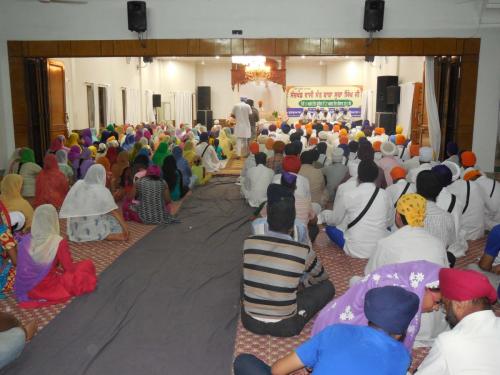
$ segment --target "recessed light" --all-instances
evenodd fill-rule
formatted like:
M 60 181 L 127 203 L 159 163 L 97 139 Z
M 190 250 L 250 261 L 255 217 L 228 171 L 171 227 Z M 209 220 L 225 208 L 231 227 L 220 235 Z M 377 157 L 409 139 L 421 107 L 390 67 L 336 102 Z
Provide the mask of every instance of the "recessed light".
M 302 55 L 301 58 L 304 59 L 307 57 L 304 55 Z
M 203 59 L 201 62 L 201 65 L 205 65 L 205 61 Z
M 219 58 L 220 60 L 220 56 L 217 55 L 217 56 L 214 57 L 218 60 Z

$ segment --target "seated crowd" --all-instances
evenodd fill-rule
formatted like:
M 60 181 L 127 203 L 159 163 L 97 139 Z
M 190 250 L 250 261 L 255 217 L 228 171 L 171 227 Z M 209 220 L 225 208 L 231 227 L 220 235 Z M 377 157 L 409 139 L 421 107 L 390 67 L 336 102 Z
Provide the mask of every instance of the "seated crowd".
M 0 211 L 0 241 L 2 260 L 0 271 L 0 298 L 5 298 L 5 293 L 12 293 L 21 308 L 32 309 L 65 302 L 73 297 L 92 292 L 97 284 L 96 270 L 91 260 L 73 261 L 70 243 L 94 241 L 127 241 L 130 235 L 127 221 L 133 221 L 145 224 L 167 224 L 179 222 L 175 215 L 195 186 L 206 184 L 213 173 L 223 167 L 227 158 L 231 156 L 235 141 L 229 129 L 222 130 L 216 125 L 210 133 L 201 124 L 193 128 L 183 125 L 178 129 L 163 125 L 116 126 L 111 124 L 98 135 L 89 129 L 71 133 L 67 141 L 62 135 L 53 140 L 40 166 L 36 161 L 34 150 L 27 148 L 17 149 L 10 160 L 7 173 L 1 180 Z M 15 359 L 21 353 L 26 341 L 37 331 L 36 322 L 31 321 L 24 326 L 11 314 L 1 313 L 0 318 L 0 368 Z M 59 219 L 66 219 L 66 236 L 60 233 Z
M 399 126 L 394 136 L 387 136 L 383 128 L 374 128 L 367 121 L 356 125 L 344 122 L 300 121 L 292 127 L 286 122 L 261 125 L 256 140 L 249 144 L 250 154 L 245 161 L 239 181 L 242 195 L 250 206 L 255 208 L 252 224 L 253 235 L 243 245 L 243 277 L 241 319 L 244 327 L 255 334 L 287 337 L 300 334 L 305 324 L 315 316 L 311 338 L 290 354 L 270 365 L 249 354 L 239 354 L 234 363 L 234 375 L 288 374 L 304 367 L 315 374 L 406 374 L 411 364 L 412 348 L 432 347 L 430 354 L 419 367 L 418 374 L 499 373 L 493 353 L 500 353 L 500 321 L 491 310 L 500 293 L 500 194 L 495 182 L 477 168 L 475 154 L 470 151 L 460 152 L 454 142 L 447 145 L 447 160 L 438 163 L 431 147 L 421 147 L 406 139 Z M 335 297 L 335 288 L 312 246 L 318 233 L 323 230 L 334 245 L 350 257 L 368 259 L 363 275 L 352 275 L 347 293 Z M 479 239 L 488 235 L 484 256 L 466 269 L 454 269 L 457 259 L 466 255 L 469 240 Z

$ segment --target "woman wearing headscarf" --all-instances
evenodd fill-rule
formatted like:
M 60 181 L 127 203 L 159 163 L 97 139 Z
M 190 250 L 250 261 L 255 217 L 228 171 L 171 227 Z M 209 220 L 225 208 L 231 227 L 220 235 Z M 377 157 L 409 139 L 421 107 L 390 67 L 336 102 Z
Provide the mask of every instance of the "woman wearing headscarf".
M 57 151 L 65 149 L 64 148 L 64 144 L 62 139 L 58 137 L 57 137 L 52 141 L 51 145 L 48 150 L 48 153 L 55 154 Z
M 74 173 L 73 169 L 69 166 L 68 161 L 68 156 L 65 150 L 60 150 L 55 153 L 59 169 L 65 176 L 69 184 L 72 184 Z
M 1 183 L 1 192 L 0 199 L 9 212 L 19 211 L 25 216 L 25 230 L 30 229 L 33 215 L 33 209 L 29 202 L 22 197 L 21 193 L 23 182 L 23 177 L 16 174 L 9 174 L 4 177 Z
M 127 134 L 124 140 L 122 147 L 124 150 L 130 152 L 134 146 L 135 144 L 135 138 L 133 134 Z M 130 129 L 129 127 L 128 129 Z
M 107 157 L 109 161 L 111 166 L 112 166 L 116 163 L 119 152 L 119 148 L 117 147 L 109 147 L 107 151 L 106 157 Z
M 69 148 L 76 146 L 80 147 L 80 137 L 78 133 L 74 132 L 72 132 L 68 138 L 66 146 Z
M 36 177 L 40 172 L 42 168 L 35 162 L 35 156 L 33 150 L 29 148 L 23 148 L 20 154 L 20 162 L 18 172 L 23 178 L 22 196 L 27 197 L 35 197 L 35 183 Z
M 187 160 L 183 156 L 183 151 L 179 146 L 175 146 L 173 150 L 173 156 L 176 161 L 177 169 L 181 172 L 183 179 L 183 185 L 191 189 L 195 182 L 194 178 L 193 178 L 191 169 Z
M 423 323 L 427 318 L 424 314 L 439 310 L 441 302 L 441 294 L 439 290 L 439 271 L 442 267 L 436 264 L 425 261 L 414 261 L 383 266 L 368 275 L 350 287 L 348 291 L 325 306 L 316 318 L 312 331 L 312 335 L 316 335 L 328 326 L 336 324 L 366 325 L 368 321 L 364 313 L 364 301 L 366 293 L 371 289 L 383 287 L 388 285 L 401 287 L 416 294 L 420 300 L 419 310 L 411 322 L 404 340 L 404 344 L 408 351 L 412 349 L 415 341 L 425 340 L 427 345 L 434 338 L 445 328 L 445 324 L 436 324 L 434 332 L 427 332 L 428 328 Z
M 106 173 L 103 166 L 98 164 L 90 167 L 84 179 L 77 181 L 75 185 L 71 188 L 62 206 L 60 213 L 60 218 L 67 218 L 67 231 L 70 241 L 77 242 L 82 242 L 104 240 L 128 240 L 129 234 L 126 224 L 109 190 L 105 187 L 106 177 Z
M 157 166 L 161 168 L 163 164 L 165 158 L 171 154 L 167 143 L 160 143 L 152 158 L 152 163 Z
M 177 201 L 184 197 L 189 191 L 189 188 L 183 184 L 183 175 L 177 167 L 175 158 L 171 154 L 165 158 L 162 168 L 163 175 L 163 179 L 167 182 L 168 187 L 170 191 L 170 195 L 173 201 Z
M 146 175 L 146 171 L 149 166 L 150 166 L 151 163 L 150 158 L 144 155 L 138 155 L 134 160 L 132 164 L 132 171 L 134 175 L 134 181 L 136 181 Z
M 172 199 L 166 182 L 161 177 L 161 169 L 157 166 L 153 165 L 147 168 L 146 176 L 136 181 L 136 191 L 138 200 L 137 211 L 141 221 L 145 224 L 167 224 L 179 222 L 174 218 L 170 214 L 175 214 L 180 206 L 172 204 Z M 167 205 L 170 205 L 170 213 L 167 210 Z
M 88 149 L 84 149 L 79 158 L 73 162 L 73 166 L 75 174 L 77 180 L 83 179 L 85 176 L 88 170 L 91 166 L 95 164 L 95 163 L 91 156 L 91 151 Z
M 235 148 L 235 139 L 234 141 L 233 136 L 231 133 L 231 129 L 225 126 L 219 134 L 219 142 L 221 147 L 224 154 L 229 160 L 232 157 L 234 148 Z
M 48 154 L 44 159 L 44 166 L 42 170 L 38 175 L 36 179 L 36 190 L 34 206 L 37 207 L 43 204 L 53 204 L 58 210 L 61 206 L 69 189 L 69 185 L 66 176 L 60 171 L 56 157 L 52 154 Z
M 115 191 L 118 187 L 124 170 L 130 165 L 129 160 L 129 156 L 127 151 L 123 151 L 118 154 L 118 156 L 116 161 L 117 162 L 112 165 L 111 169 L 112 177 L 112 190 Z
M 13 286 L 16 272 L 17 258 L 17 244 L 11 229 L 11 222 L 9 212 L 2 202 L 0 200 L 0 280 L 0 298 L 5 298 L 4 293 L 11 291 Z
M 18 173 L 20 166 L 20 158 L 21 160 L 20 154 L 22 150 L 22 148 L 16 148 L 13 153 L 9 160 L 8 165 L 7 173 L 10 174 L 14 173 Z
M 184 146 L 183 152 L 183 156 L 184 158 L 189 164 L 191 167 L 193 164 L 193 162 L 197 155 L 196 156 L 195 148 L 194 144 L 192 140 L 187 140 Z
M 35 211 L 31 233 L 23 238 L 19 244 L 18 257 L 18 264 L 14 288 L 17 299 L 21 308 L 35 308 L 65 302 L 72 297 L 92 292 L 96 288 L 97 280 L 95 268 L 91 260 L 85 260 L 78 262 L 73 261 L 67 240 L 60 236 L 59 222 L 56 209 L 51 205 L 46 204 L 39 207 Z
M 138 142 L 134 144 L 134 145 L 129 153 L 130 161 L 134 161 L 137 156 L 143 147 L 144 146 L 140 143 Z
M 112 176 L 111 167 L 108 159 L 104 156 L 97 159 L 96 164 L 100 164 L 101 165 L 105 168 L 106 174 L 106 187 L 111 190 L 111 186 Z

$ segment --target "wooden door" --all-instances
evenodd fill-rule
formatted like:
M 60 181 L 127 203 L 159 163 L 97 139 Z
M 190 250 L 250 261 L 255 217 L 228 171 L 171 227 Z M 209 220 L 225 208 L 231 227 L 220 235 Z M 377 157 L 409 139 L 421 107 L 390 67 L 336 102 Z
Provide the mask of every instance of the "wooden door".
M 49 104 L 50 122 L 49 137 L 52 141 L 56 136 L 61 135 L 67 136 L 67 129 L 66 120 L 67 122 L 65 87 L 65 72 L 63 63 L 53 60 L 48 60 L 48 90 Z

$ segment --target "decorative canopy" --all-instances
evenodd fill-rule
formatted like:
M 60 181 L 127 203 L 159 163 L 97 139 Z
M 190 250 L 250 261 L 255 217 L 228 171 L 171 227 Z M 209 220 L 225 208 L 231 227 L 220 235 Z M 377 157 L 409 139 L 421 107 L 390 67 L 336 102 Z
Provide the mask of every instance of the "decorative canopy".
M 235 87 L 253 81 L 270 81 L 281 85 L 285 92 L 286 86 L 286 57 L 281 57 L 281 68 L 275 59 L 266 58 L 265 62 L 266 63 L 260 66 L 239 64 L 235 63 L 232 64 L 231 75 L 231 82 L 233 91 Z

